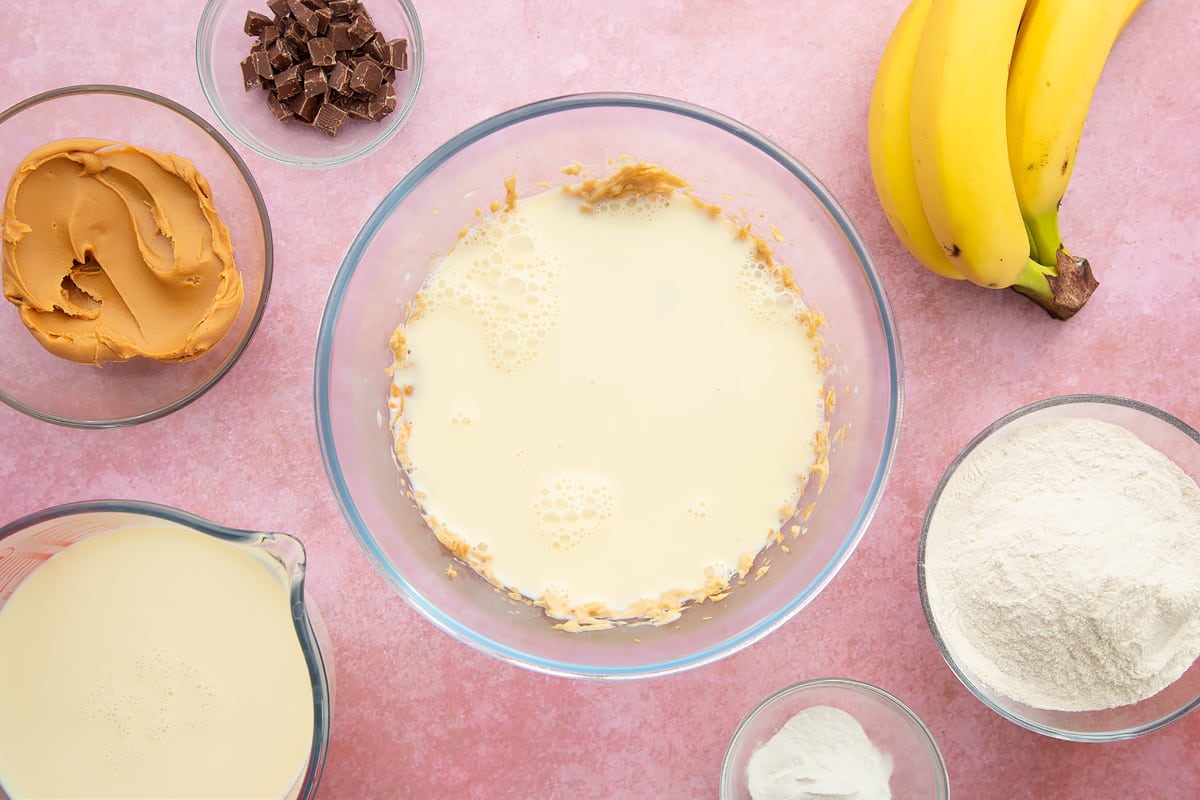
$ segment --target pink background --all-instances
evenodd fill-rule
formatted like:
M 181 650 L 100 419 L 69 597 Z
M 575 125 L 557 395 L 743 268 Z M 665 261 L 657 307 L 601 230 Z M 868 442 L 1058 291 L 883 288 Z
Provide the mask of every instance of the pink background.
M 418 6 L 426 36 L 427 74 L 416 108 L 401 135 L 365 160 L 328 172 L 278 166 L 240 147 L 265 196 L 275 231 L 276 279 L 263 323 L 240 363 L 206 396 L 173 416 L 132 429 L 88 433 L 38 422 L 0 405 L 0 522 L 62 502 L 112 497 L 168 503 L 232 526 L 295 532 L 309 547 L 311 592 L 332 628 L 338 692 L 322 798 L 715 798 L 723 751 L 739 719 L 763 696 L 796 680 L 836 674 L 872 682 L 900 696 L 929 724 L 947 760 L 953 795 L 962 798 L 1199 797 L 1200 714 L 1136 741 L 1106 745 L 1069 744 L 1035 736 L 987 711 L 957 682 L 936 651 L 923 619 L 916 589 L 915 548 L 924 506 L 943 468 L 965 441 L 994 418 L 1038 397 L 1081 391 L 1116 393 L 1148 401 L 1200 427 L 1200 263 L 1200 97 L 1190 85 L 1200 53 L 1200 10 L 1191 0 L 1150 0 L 1128 27 L 1100 82 L 1063 215 L 1064 238 L 1095 265 L 1102 287 L 1076 320 L 1056 323 L 1024 298 L 938 279 L 907 256 L 888 227 L 874 196 L 866 153 L 867 101 L 876 63 L 903 0 L 667 1 L 427 0 Z M 906 363 L 902 435 L 889 487 L 864 541 L 831 586 L 801 614 L 765 640 L 722 662 L 669 678 L 611 684 L 554 679 L 502 664 L 449 639 L 408 608 L 366 562 L 337 509 L 321 465 L 312 415 L 313 352 L 326 292 L 351 238 L 385 193 L 421 158 L 459 130 L 509 107 L 565 92 L 627 90 L 678 97 L 730 115 L 771 138 L 814 170 L 848 209 L 872 250 L 894 305 Z M 174 98 L 215 123 L 195 76 L 193 46 L 201 3 L 43 0 L 0 8 L 0 108 L 53 86 L 91 82 L 129 83 Z

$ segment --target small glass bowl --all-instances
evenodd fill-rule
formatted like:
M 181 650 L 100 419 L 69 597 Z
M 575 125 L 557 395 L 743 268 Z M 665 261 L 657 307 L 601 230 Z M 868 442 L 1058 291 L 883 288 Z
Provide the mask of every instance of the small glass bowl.
M 0 526 L 0 607 L 9 599 L 28 576 L 54 555 L 93 536 L 115 530 L 142 525 L 159 525 L 193 530 L 226 542 L 254 556 L 280 584 L 280 591 L 287 593 L 296 637 L 304 657 L 312 684 L 313 734 L 308 759 L 285 798 L 289 800 L 310 800 L 315 797 L 323 774 L 329 743 L 336 681 L 331 640 L 324 620 L 313 600 L 305 597 L 306 555 L 302 541 L 288 534 L 231 529 L 187 512 L 159 504 L 130 500 L 98 500 L 65 504 L 35 512 Z M 1 786 L 0 798 L 8 798 Z
M 243 31 L 248 10 L 271 16 L 265 0 L 208 0 L 201 14 L 196 37 L 196 63 L 202 91 L 218 119 L 235 138 L 258 153 L 277 162 L 302 167 L 332 167 L 355 161 L 378 149 L 396 135 L 412 111 L 422 81 L 424 49 L 422 30 L 417 13 L 409 0 L 368 0 L 363 4 L 380 32 L 388 39 L 405 38 L 408 42 L 408 69 L 396 73 L 393 83 L 398 106 L 378 123 L 349 118 L 334 137 L 310 126 L 276 119 L 266 104 L 266 93 L 260 88 L 245 90 L 240 63 L 248 55 L 254 39 Z
M 50 353 L 29 333 L 12 304 L 0 300 L 0 401 L 38 419 L 83 429 L 123 427 L 159 418 L 194 401 L 208 390 L 236 363 L 257 328 L 267 303 L 273 268 L 273 245 L 270 221 L 259 187 L 239 154 L 215 128 L 193 112 L 171 100 L 140 89 L 113 85 L 80 85 L 56 89 L 25 99 L 0 113 L 0 177 L 6 185 L 20 162 L 34 149 L 58 138 L 96 138 L 128 143 L 189 158 L 209 183 L 216 209 L 229 230 L 244 293 L 243 307 L 229 332 L 206 353 L 190 361 L 166 363 L 144 358 L 93 365 L 76 363 Z
M 327 476 L 352 533 L 385 580 L 420 613 L 454 638 L 505 662 L 546 673 L 582 678 L 631 679 L 671 673 L 713 662 L 760 640 L 796 614 L 827 586 L 864 536 L 890 474 L 902 404 L 901 359 L 890 304 L 880 277 L 854 225 L 833 196 L 802 164 L 754 131 L 718 113 L 669 98 L 614 93 L 575 95 L 540 101 L 502 113 L 455 136 L 419 164 L 390 191 L 356 236 L 332 284 L 318 334 L 314 382 L 318 435 Z M 836 406 L 828 417 L 831 431 L 848 430 L 831 445 L 829 478 L 810 517 L 793 519 L 808 531 L 783 554 L 773 550 L 769 575 L 737 587 L 721 602 L 687 610 L 679 620 L 659 626 L 629 625 L 581 633 L 558 631 L 542 610 L 506 596 L 460 563 L 462 578 L 446 578 L 452 559 L 406 495 L 387 424 L 391 337 L 434 260 L 452 246 L 460 229 L 488 199 L 504 196 L 503 181 L 515 173 L 520 194 L 569 181 L 561 169 L 570 164 L 603 164 L 624 155 L 660 164 L 687 178 L 703 181 L 703 195 L 735 197 L 749 220 L 762 213 L 788 237 L 775 248 L 776 257 L 791 266 L 806 298 L 828 318 L 827 348 L 837 354 Z
M 781 689 L 760 702 L 739 724 L 726 751 L 721 770 L 720 796 L 721 800 L 746 800 L 750 798 L 747 775 L 749 761 L 754 752 L 779 731 L 788 720 L 805 709 L 816 706 L 830 706 L 846 712 L 856 719 L 874 746 L 892 759 L 893 770 L 889 783 L 892 797 L 946 800 L 949 796 L 949 782 L 943 757 L 930 731 L 913 711 L 891 694 L 870 684 L 843 678 L 825 678 L 804 681 Z
M 927 623 L 940 653 L 955 675 L 971 693 L 993 712 L 1029 730 L 1052 738 L 1082 742 L 1102 742 L 1129 739 L 1161 729 L 1200 707 L 1200 659 L 1170 685 L 1153 696 L 1133 704 L 1105 710 L 1080 712 L 1038 709 L 1013 700 L 991 689 L 970 670 L 946 643 L 929 601 L 926 570 L 926 549 L 929 529 L 940 497 L 949 480 L 971 452 L 997 433 L 1048 419 L 1083 418 L 1119 425 L 1139 437 L 1142 441 L 1167 456 L 1194 479 L 1200 480 L 1200 433 L 1168 413 L 1138 400 L 1099 394 L 1077 394 L 1049 398 L 1031 403 L 1002 417 L 975 436 L 951 462 L 932 495 L 921 529 L 918 554 L 918 585 Z

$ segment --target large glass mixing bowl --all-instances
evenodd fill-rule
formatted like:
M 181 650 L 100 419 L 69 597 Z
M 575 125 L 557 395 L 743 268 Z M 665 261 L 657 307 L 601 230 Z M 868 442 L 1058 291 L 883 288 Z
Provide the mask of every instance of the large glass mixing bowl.
M 320 445 L 330 483 L 352 532 L 375 567 L 411 606 L 453 637 L 505 661 L 552 674 L 601 678 L 626 678 L 669 673 L 711 662 L 756 642 L 797 613 L 829 583 L 863 537 L 886 483 L 895 448 L 901 407 L 901 361 L 892 312 L 882 281 L 860 236 L 842 207 L 807 168 L 761 135 L 717 113 L 675 100 L 631 94 L 590 94 L 546 100 L 505 112 L 457 135 L 421 162 L 388 193 L 354 240 L 332 285 L 320 327 L 315 366 L 315 404 Z M 828 317 L 827 347 L 836 365 L 830 382 L 838 391 L 830 431 L 845 429 L 844 442 L 834 436 L 828 481 L 801 537 L 787 540 L 788 554 L 773 548 L 770 574 L 737 587 L 723 601 L 685 612 L 680 620 L 661 626 L 627 626 L 578 634 L 555 629 L 540 609 L 509 598 L 460 565 L 458 580 L 446 578 L 451 560 L 405 494 L 388 430 L 389 340 L 433 261 L 452 247 L 459 230 L 504 194 L 503 180 L 516 173 L 519 194 L 570 181 L 561 168 L 571 164 L 604 165 L 627 156 L 659 164 L 688 179 L 703 198 L 743 209 L 746 219 L 774 225 L 785 241 L 770 239 L 776 258 L 791 267 L 806 299 Z

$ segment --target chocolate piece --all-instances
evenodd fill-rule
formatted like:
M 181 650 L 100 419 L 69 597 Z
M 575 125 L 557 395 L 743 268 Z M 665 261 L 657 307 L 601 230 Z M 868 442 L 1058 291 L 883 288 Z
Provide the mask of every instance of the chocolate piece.
M 339 94 L 346 95 L 350 94 L 350 90 L 349 86 L 351 77 L 351 70 L 345 63 L 337 62 L 330 71 L 327 78 L 328 85 L 330 89 Z
M 292 116 L 290 109 L 285 106 L 277 97 L 273 91 L 267 94 L 267 105 L 277 120 L 282 121 L 287 119 Z
M 321 67 L 329 67 L 334 65 L 336 60 L 335 57 L 336 52 L 333 43 L 327 37 L 317 37 L 309 40 L 307 46 L 313 65 Z
M 340 17 L 348 17 L 352 14 L 354 7 L 353 0 L 329 0 L 328 7 L 335 18 Z
M 277 18 L 286 16 L 290 13 L 289 3 L 285 0 L 267 0 L 267 5 L 269 8 Z
M 332 13 L 326 7 L 320 7 L 315 10 L 314 16 L 316 23 L 316 29 L 315 33 L 318 35 L 326 35 L 332 18 Z
M 263 76 L 258 73 L 253 62 L 255 55 L 265 55 L 260 51 L 256 51 L 244 59 L 240 62 L 245 90 L 249 90 L 261 84 Z
M 270 65 L 274 71 L 278 72 L 284 70 L 293 64 L 294 59 L 291 50 L 287 47 L 285 41 L 277 39 L 266 52 Z
M 390 84 L 383 84 L 377 93 L 368 100 L 368 118 L 374 121 L 378 121 L 395 110 L 397 103 L 394 87 Z
M 304 71 L 303 75 L 304 93 L 306 97 L 322 97 L 327 93 L 328 85 L 327 76 L 323 70 L 319 68 L 311 68 Z
M 264 28 L 272 23 L 272 19 L 263 14 L 252 10 L 248 10 L 244 24 L 244 32 L 248 35 L 257 37 L 261 35 Z
M 271 64 L 268 51 L 259 50 L 252 53 L 250 57 L 257 73 L 263 80 L 269 80 L 273 78 L 274 74 L 274 70 Z
M 344 108 L 348 115 L 357 119 L 370 120 L 369 106 L 368 101 L 363 99 L 348 98 L 338 105 Z
M 318 110 L 312 122 L 313 126 L 332 137 L 336 135 L 347 117 L 347 112 L 330 103 L 324 103 Z
M 304 94 L 299 94 L 290 102 L 290 108 L 295 117 L 306 122 L 312 122 L 323 102 L 321 96 L 308 96 Z
M 379 88 L 383 79 L 382 69 L 376 61 L 369 59 L 364 59 L 357 64 L 351 76 L 350 83 L 350 88 L 353 92 L 363 94 L 374 94 Z
M 374 25 L 366 15 L 361 13 L 361 8 L 359 12 L 353 15 L 348 31 L 351 41 L 355 47 L 361 47 L 376 33 Z
M 289 0 L 288 4 L 292 14 L 295 19 L 307 34 L 311 36 L 316 35 L 317 31 L 317 22 L 315 16 L 315 11 L 307 6 L 300 0 Z
M 386 65 L 401 71 L 406 70 L 408 65 L 407 52 L 407 39 L 400 38 L 391 40 L 384 43 L 383 52 L 383 56 L 380 60 Z
M 270 45 L 279 38 L 280 34 L 278 26 L 274 24 L 264 26 L 260 36 L 259 42 L 264 48 Z
M 349 24 L 345 22 L 337 22 L 330 25 L 327 35 L 337 51 L 349 51 L 354 49 L 349 34 Z
M 384 36 L 377 30 L 372 37 L 362 47 L 363 53 L 372 59 L 376 61 L 382 62 L 384 58 Z
M 302 79 L 298 67 L 294 65 L 277 74 L 275 78 L 275 94 L 279 100 L 285 100 L 292 97 L 300 92 L 302 87 Z

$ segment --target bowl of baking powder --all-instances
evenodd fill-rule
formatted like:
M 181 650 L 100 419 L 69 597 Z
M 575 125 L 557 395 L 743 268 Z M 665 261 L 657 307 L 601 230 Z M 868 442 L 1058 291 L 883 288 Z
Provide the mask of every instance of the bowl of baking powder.
M 1127 739 L 1161 729 L 1200 705 L 1200 433 L 1167 412 L 1135 400 L 1104 395 L 1070 395 L 1038 401 L 1004 416 L 977 435 L 951 463 L 930 500 L 920 539 L 917 576 L 926 619 L 945 660 L 964 685 L 989 708 L 1030 731 L 1061 739 L 1089 742 Z

